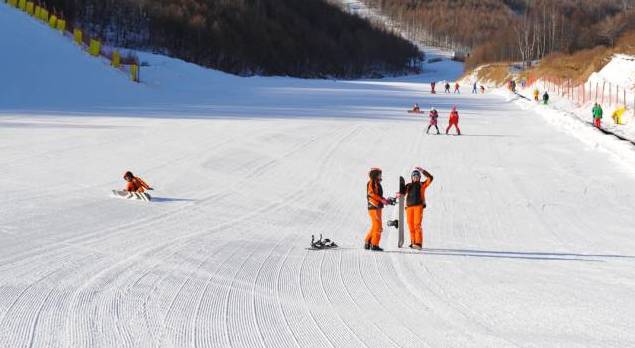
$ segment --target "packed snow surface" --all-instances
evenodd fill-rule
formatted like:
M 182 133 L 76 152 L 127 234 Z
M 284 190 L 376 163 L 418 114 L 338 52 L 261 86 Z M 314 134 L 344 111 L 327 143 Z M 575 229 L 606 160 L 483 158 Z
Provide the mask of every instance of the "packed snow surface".
M 599 71 L 591 75 L 588 81 L 607 81 L 627 89 L 631 94 L 635 89 L 635 56 L 622 54 L 616 54 L 611 58 L 610 62 Z
M 151 65 L 142 69 L 143 83 L 138 86 L 100 60 L 90 58 L 54 32 L 0 3 L 0 74 L 5 82 L 0 93 L 0 266 L 0 347 L 294 347 L 378 347 L 635 346 L 635 237 L 635 174 L 607 152 L 559 130 L 559 125 L 499 94 L 429 94 L 426 77 L 375 81 L 312 81 L 284 78 L 237 78 L 160 56 L 141 55 Z M 386 227 L 382 239 L 383 253 L 362 250 L 363 238 L 369 225 L 365 199 L 368 167 L 383 167 L 385 192 L 395 193 L 400 174 L 407 177 L 415 164 L 426 168 L 436 177 L 426 196 L 424 251 L 397 248 L 397 231 Z M 443 127 L 452 104 L 459 107 L 463 136 L 425 135 L 426 119 L 405 112 L 414 103 L 439 108 Z M 156 188 L 152 203 L 112 199 L 109 190 L 123 188 L 122 172 L 131 170 Z M 306 250 L 313 234 L 334 239 L 341 248 L 327 251 Z M 38 73 L 59 80 L 59 85 L 44 88 L 31 70 L 37 61 Z M 391 218 L 394 209 L 388 206 L 383 215 Z M 70 71 L 86 72 L 81 80 Z

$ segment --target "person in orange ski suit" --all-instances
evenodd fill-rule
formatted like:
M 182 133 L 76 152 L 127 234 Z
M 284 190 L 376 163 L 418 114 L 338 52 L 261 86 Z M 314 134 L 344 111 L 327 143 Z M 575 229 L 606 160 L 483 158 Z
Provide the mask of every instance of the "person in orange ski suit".
M 369 180 L 367 184 L 367 198 L 368 212 L 371 222 L 371 226 L 365 237 L 364 249 L 376 251 L 384 251 L 379 246 L 382 230 L 383 232 L 382 210 L 386 204 L 394 205 L 395 203 L 394 199 L 388 199 L 383 197 L 383 188 L 381 184 L 382 178 L 382 170 L 379 168 L 372 168 L 369 172 Z
M 127 181 L 126 187 L 123 191 L 132 192 L 144 193 L 147 190 L 153 190 L 153 188 L 148 185 L 145 181 L 138 177 L 134 176 L 132 172 L 128 171 L 123 175 L 123 179 Z
M 450 114 L 448 127 L 446 129 L 446 133 L 447 135 L 452 126 L 456 128 L 458 136 L 462 134 L 458 125 L 459 121 L 459 115 L 456 106 L 453 106 Z
M 411 183 L 406 184 L 406 216 L 410 234 L 410 239 L 411 241 L 410 248 L 417 249 L 421 249 L 423 244 L 423 231 L 422 227 L 423 211 L 426 207 L 425 191 L 429 187 L 433 180 L 433 176 L 429 172 L 424 169 L 418 167 L 411 173 Z M 423 183 L 420 181 L 422 173 L 426 178 L 426 179 Z

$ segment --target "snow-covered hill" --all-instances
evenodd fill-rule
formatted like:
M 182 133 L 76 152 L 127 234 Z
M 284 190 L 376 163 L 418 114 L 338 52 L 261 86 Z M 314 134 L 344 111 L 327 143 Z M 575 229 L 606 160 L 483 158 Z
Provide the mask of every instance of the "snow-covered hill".
M 635 142 L 635 119 L 634 115 L 635 103 L 635 56 L 616 54 L 610 60 L 607 65 L 598 71 L 593 73 L 584 84 L 585 95 L 583 100 L 580 87 L 574 88 L 573 99 L 567 93 L 562 96 L 553 91 L 553 84 L 551 86 L 549 107 L 532 103 L 521 101 L 522 107 L 535 109 L 549 120 L 557 124 L 562 129 L 587 142 L 603 148 L 620 158 L 622 162 L 635 163 L 635 153 L 633 153 L 631 143 Z M 604 112 L 601 126 L 604 132 L 590 129 L 593 119 L 591 111 L 596 100 L 602 105 Z M 550 84 L 538 80 L 534 85 L 528 85 L 518 91 L 528 99 L 533 99 L 534 88 L 539 88 L 541 94 Z M 621 124 L 617 124 L 611 117 L 613 112 L 625 107 L 625 111 L 622 116 Z M 605 132 L 629 141 L 625 143 L 611 136 L 606 137 Z M 475 78 L 478 71 L 476 70 L 466 79 Z
M 354 347 L 577 346 L 635 346 L 635 304 L 629 300 L 635 290 L 635 242 L 633 238 L 635 185 L 634 173 L 602 151 L 560 131 L 531 110 L 523 110 L 507 97 L 496 94 L 428 94 L 429 75 L 381 81 L 322 81 L 281 78 L 238 78 L 160 56 L 143 54 L 142 84 L 137 85 L 99 60 L 92 59 L 50 30 L 0 3 L 0 74 L 5 82 L 0 93 L 0 289 L 0 347 L 287 347 Z M 400 174 L 407 177 L 414 165 L 423 165 L 436 177 L 426 196 L 424 251 L 397 248 L 396 230 L 386 227 L 382 239 L 383 253 L 362 250 L 362 239 L 369 225 L 365 199 L 368 167 L 383 167 L 385 191 L 394 194 Z M 443 127 L 452 104 L 459 107 L 463 136 L 425 135 L 426 119 L 405 112 L 414 102 L 439 108 Z M 152 204 L 110 198 L 110 189 L 123 187 L 123 171 L 131 170 L 156 188 Z M 306 251 L 312 234 L 337 240 L 341 248 L 328 251 Z M 386 218 L 395 214 L 391 206 L 383 211 Z

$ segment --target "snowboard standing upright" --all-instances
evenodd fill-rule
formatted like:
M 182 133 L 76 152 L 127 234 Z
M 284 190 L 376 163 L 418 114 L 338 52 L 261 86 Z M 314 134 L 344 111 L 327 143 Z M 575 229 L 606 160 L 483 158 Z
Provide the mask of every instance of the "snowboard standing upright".
M 404 205 L 406 190 L 406 186 L 404 177 L 400 176 L 399 187 L 399 191 L 400 193 L 398 203 L 399 208 L 398 219 L 398 231 L 399 235 L 398 242 L 398 247 L 402 249 L 404 242 Z
M 395 209 L 398 209 L 398 213 L 396 215 L 393 210 L 393 218 L 398 218 L 395 220 L 388 220 L 387 223 L 388 226 L 397 228 L 398 232 L 398 247 L 401 248 L 404 243 L 404 206 L 406 190 L 405 178 L 400 177 L 399 186 L 399 197 Z

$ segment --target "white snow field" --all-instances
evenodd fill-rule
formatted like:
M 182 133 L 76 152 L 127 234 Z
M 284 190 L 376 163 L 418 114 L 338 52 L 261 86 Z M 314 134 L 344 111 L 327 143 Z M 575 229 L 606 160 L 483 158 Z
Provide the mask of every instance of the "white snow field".
M 143 84 L 136 85 L 100 61 L 88 57 L 65 38 L 0 3 L 0 75 L 3 80 L 0 105 L 0 347 L 468 347 L 626 347 L 635 345 L 635 170 L 607 152 L 558 129 L 558 125 L 498 94 L 429 95 L 426 77 L 375 81 L 313 81 L 285 78 L 238 78 L 160 56 L 142 55 L 150 65 L 142 70 Z M 362 250 L 363 237 L 369 225 L 365 200 L 368 167 L 383 167 L 385 192 L 395 192 L 399 175 L 407 176 L 414 165 L 422 165 L 434 175 L 424 219 L 424 251 L 397 248 L 396 230 L 385 228 L 381 253 Z M 425 119 L 404 112 L 413 103 L 440 108 L 444 128 L 451 105 L 459 106 L 463 136 L 425 135 Z M 122 173 L 129 169 L 156 187 L 152 203 L 110 198 L 110 189 L 123 187 Z M 311 234 L 333 238 L 341 248 L 324 251 L 307 251 Z M 61 81 L 56 86 L 43 86 L 41 81 Z M 383 214 L 390 218 L 394 208 L 388 207 Z

